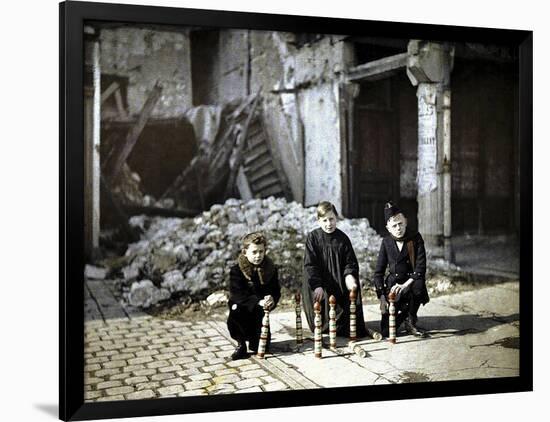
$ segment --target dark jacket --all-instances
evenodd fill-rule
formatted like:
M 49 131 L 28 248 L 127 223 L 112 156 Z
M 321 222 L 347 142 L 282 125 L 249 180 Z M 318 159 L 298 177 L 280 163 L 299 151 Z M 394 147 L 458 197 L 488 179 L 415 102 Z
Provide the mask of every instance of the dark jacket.
M 245 308 L 251 312 L 258 306 L 258 302 L 267 295 L 272 295 L 276 307 L 281 295 L 277 268 L 270 259 L 266 256 L 259 267 L 254 267 L 245 257 L 241 255 L 237 264 L 232 267 L 230 271 L 229 290 L 229 306 L 236 304 Z
M 394 284 L 400 284 L 406 281 L 410 278 L 414 280 L 412 287 L 412 291 L 415 296 L 419 297 L 421 303 L 425 304 L 429 302 L 429 297 L 425 282 L 426 266 L 426 254 L 423 240 L 420 233 L 410 234 L 406 233 L 402 249 L 400 252 L 395 241 L 390 235 L 384 238 L 380 247 L 379 253 L 374 275 L 374 285 L 377 296 L 386 295 Z M 409 255 L 407 242 L 412 241 L 414 253 L 414 260 L 415 264 L 413 268 Z M 388 269 L 388 273 L 386 277 L 386 269 Z

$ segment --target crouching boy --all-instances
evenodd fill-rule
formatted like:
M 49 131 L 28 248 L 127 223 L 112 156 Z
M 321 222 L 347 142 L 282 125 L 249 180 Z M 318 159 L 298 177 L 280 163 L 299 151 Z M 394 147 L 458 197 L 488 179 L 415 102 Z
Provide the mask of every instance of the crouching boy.
M 258 348 L 264 309 L 273 310 L 276 306 L 280 298 L 280 289 L 277 269 L 269 257 L 265 256 L 267 243 L 263 234 L 259 232 L 247 234 L 243 239 L 242 248 L 236 264 L 230 269 L 229 292 L 229 314 L 227 322 L 229 332 L 232 338 L 238 342 L 237 348 L 231 356 L 232 360 L 243 359 L 248 357 L 246 341 L 251 352 L 256 353 Z M 270 341 L 270 335 L 268 341 L 268 349 Z
M 389 310 L 388 297 L 391 292 L 396 293 L 396 330 L 403 323 L 407 333 L 421 337 L 425 335 L 416 325 L 417 319 L 417 312 L 421 304 L 429 303 L 429 297 L 425 282 L 426 264 L 426 256 L 423 239 L 420 233 L 414 232 L 407 227 L 407 219 L 400 209 L 389 201 L 385 206 L 384 213 L 387 229 L 390 235 L 383 239 L 378 256 L 374 277 L 374 282 L 377 295 L 380 301 L 381 319 L 381 331 L 384 336 L 388 337 L 389 325 Z M 389 269 L 387 276 L 385 269 Z

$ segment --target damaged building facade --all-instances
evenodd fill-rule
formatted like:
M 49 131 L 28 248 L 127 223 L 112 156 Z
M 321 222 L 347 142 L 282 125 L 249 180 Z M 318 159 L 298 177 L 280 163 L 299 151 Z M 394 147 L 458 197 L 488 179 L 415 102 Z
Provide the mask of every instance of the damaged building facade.
M 519 226 L 519 194 L 517 116 L 518 55 L 506 47 L 487 45 L 261 31 L 90 24 L 87 28 L 86 57 L 86 198 L 87 252 L 98 246 L 98 228 L 110 219 L 106 204 L 131 210 L 132 203 L 155 208 L 202 210 L 231 196 L 252 197 L 282 196 L 308 206 L 330 199 L 346 217 L 366 217 L 378 232 L 384 228 L 382 205 L 390 199 L 398 202 L 422 233 L 432 253 L 452 259 L 452 234 L 516 234 Z M 126 204 L 105 196 L 99 186 L 108 185 L 115 174 L 118 179 L 108 197 L 122 189 L 129 198 Z M 209 176 L 217 181 L 211 189 L 206 187 Z M 214 165 L 218 162 L 228 167 L 223 171 Z M 193 199 L 178 202 L 178 195 Z M 194 177 L 195 185 L 184 187 Z

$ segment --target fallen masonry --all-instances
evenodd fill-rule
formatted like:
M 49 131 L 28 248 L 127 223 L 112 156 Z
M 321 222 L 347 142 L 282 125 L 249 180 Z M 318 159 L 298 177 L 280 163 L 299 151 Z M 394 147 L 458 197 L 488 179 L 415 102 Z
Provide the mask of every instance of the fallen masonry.
M 139 241 L 129 244 L 123 258 L 106 260 L 100 263 L 105 269 L 87 267 L 86 273 L 91 277 L 110 278 L 120 290 L 123 302 L 135 307 L 146 308 L 170 298 L 188 297 L 203 300 L 209 297 L 208 303 L 212 305 L 224 303 L 227 276 L 238 255 L 242 236 L 253 231 L 263 231 L 268 239 L 268 254 L 279 268 L 281 285 L 292 291 L 298 291 L 302 279 L 304 243 L 308 232 L 317 227 L 315 207 L 305 207 L 295 202 L 288 202 L 283 198 L 269 198 L 244 201 L 229 198 L 224 204 L 217 204 L 193 218 L 173 218 L 139 215 L 131 217 L 129 221 L 130 226 L 140 228 L 143 232 Z M 348 235 L 352 243 L 360 265 L 360 278 L 366 290 L 372 293 L 371 280 L 381 240 L 366 218 L 350 219 L 343 218 L 338 223 L 338 228 Z M 439 293 L 451 287 L 451 281 L 447 276 L 458 272 L 459 268 L 442 260 L 429 260 L 428 288 Z

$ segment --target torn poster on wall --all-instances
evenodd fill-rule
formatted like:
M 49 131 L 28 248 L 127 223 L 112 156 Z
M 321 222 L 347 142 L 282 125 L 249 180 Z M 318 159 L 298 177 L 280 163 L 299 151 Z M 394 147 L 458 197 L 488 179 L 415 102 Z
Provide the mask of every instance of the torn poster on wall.
M 436 89 L 435 85 L 427 84 L 421 84 L 418 89 L 418 166 L 417 179 L 418 193 L 421 195 L 429 193 L 437 188 L 437 144 L 436 140 L 437 122 L 437 116 L 435 103 L 436 97 Z

